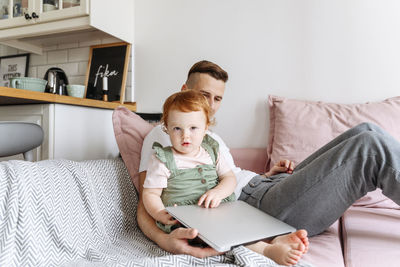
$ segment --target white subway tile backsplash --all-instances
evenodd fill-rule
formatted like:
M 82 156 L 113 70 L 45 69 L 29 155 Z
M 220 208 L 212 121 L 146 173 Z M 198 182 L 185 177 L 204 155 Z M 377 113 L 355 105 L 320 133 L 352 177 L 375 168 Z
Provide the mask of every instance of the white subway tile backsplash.
M 128 67 L 128 71 L 132 71 L 132 56 L 131 54 L 129 61 Z
M 37 79 L 37 67 L 33 67 L 31 65 L 28 69 L 28 77 L 36 77 Z
M 69 84 L 76 84 L 85 85 L 86 76 L 70 76 L 72 77 L 68 77 Z
M 15 48 L 9 47 L 11 46 L 0 45 L 0 56 L 4 56 L 13 55 L 18 53 L 18 50 Z
M 67 77 L 74 76 L 75 76 L 79 74 L 78 69 L 78 63 L 76 62 L 72 62 L 74 63 L 70 63 L 58 64 L 58 67 L 62 69 L 66 73 Z
M 81 61 L 83 62 L 79 62 L 78 69 L 78 75 L 86 75 L 87 70 L 88 66 L 88 61 Z
M 29 64 L 30 66 L 34 66 L 43 65 L 47 64 L 47 53 L 43 53 L 43 55 L 39 55 L 31 53 L 30 55 Z
M 77 62 L 90 59 L 89 58 L 89 54 L 90 50 L 89 47 L 81 47 L 83 48 L 79 48 L 69 49 L 68 54 L 68 60 L 65 62 Z
M 68 50 L 57 50 L 55 51 L 51 51 L 47 52 L 48 57 L 47 59 L 47 63 L 50 64 L 55 64 L 59 63 L 68 62 Z
M 47 70 L 52 67 L 55 67 L 55 65 L 45 65 L 41 66 L 38 66 L 37 69 L 37 78 L 44 78 L 45 75 Z
M 128 71 L 127 75 L 126 86 L 131 86 L 132 84 L 132 72 L 130 72 Z
M 131 96 L 131 88 L 130 86 L 126 86 L 125 92 L 125 96 L 124 100 L 128 102 L 130 102 Z
M 121 42 L 121 40 L 117 38 L 111 37 L 107 38 L 105 38 L 101 40 L 101 43 L 104 44 L 116 43 Z

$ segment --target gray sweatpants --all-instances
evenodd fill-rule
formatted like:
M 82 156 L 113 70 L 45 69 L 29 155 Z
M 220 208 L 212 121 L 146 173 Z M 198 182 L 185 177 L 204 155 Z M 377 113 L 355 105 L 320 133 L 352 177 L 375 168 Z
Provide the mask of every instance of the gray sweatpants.
M 242 191 L 239 199 L 245 201 L 271 215 L 299 229 L 306 229 L 310 236 L 321 233 L 340 217 L 355 201 L 376 188 L 381 188 L 384 194 L 395 202 L 400 205 L 400 143 L 379 127 L 370 123 L 362 123 L 337 137 L 307 158 L 296 167 L 292 175 L 284 174 L 279 174 L 266 179 L 259 176 L 254 177 Z

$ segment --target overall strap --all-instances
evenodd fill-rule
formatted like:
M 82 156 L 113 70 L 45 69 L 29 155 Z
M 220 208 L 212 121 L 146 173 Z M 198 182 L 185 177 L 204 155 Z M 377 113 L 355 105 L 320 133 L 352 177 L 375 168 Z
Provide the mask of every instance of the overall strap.
M 154 142 L 152 147 L 155 151 L 155 155 L 161 162 L 165 164 L 167 168 L 172 172 L 170 173 L 175 173 L 177 169 L 173 155 L 172 149 L 173 148 L 169 146 L 167 147 L 163 147 L 160 143 L 156 142 Z
M 207 151 L 210 156 L 214 165 L 216 162 L 218 156 L 219 148 L 219 144 L 217 141 L 207 134 L 206 134 L 203 139 L 201 146 Z

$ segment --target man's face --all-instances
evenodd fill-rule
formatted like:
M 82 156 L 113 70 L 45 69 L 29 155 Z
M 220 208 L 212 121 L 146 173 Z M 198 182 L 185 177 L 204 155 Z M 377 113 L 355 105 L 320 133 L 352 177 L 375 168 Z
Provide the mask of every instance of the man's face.
M 184 85 L 183 89 L 188 89 L 199 90 L 207 99 L 212 111 L 212 116 L 216 113 L 220 106 L 224 94 L 225 88 L 225 84 L 222 80 L 218 80 L 207 74 L 201 73 L 196 73 L 197 77 L 194 78 L 192 84 L 194 85 L 190 87 Z

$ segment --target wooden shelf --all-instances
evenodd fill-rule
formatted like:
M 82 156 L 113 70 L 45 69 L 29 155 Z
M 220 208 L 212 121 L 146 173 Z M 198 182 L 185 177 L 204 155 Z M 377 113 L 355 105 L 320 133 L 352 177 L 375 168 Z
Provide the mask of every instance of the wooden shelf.
M 114 109 L 117 107 L 122 105 L 132 111 L 136 111 L 136 103 L 126 103 L 122 104 L 119 102 L 107 102 L 103 101 L 84 98 L 79 98 L 62 95 L 58 95 L 54 94 L 31 91 L 27 90 L 4 87 L 0 87 L 0 105 L 32 104 L 41 103 L 58 103 L 63 104 L 83 106 L 99 108 L 108 109 Z

